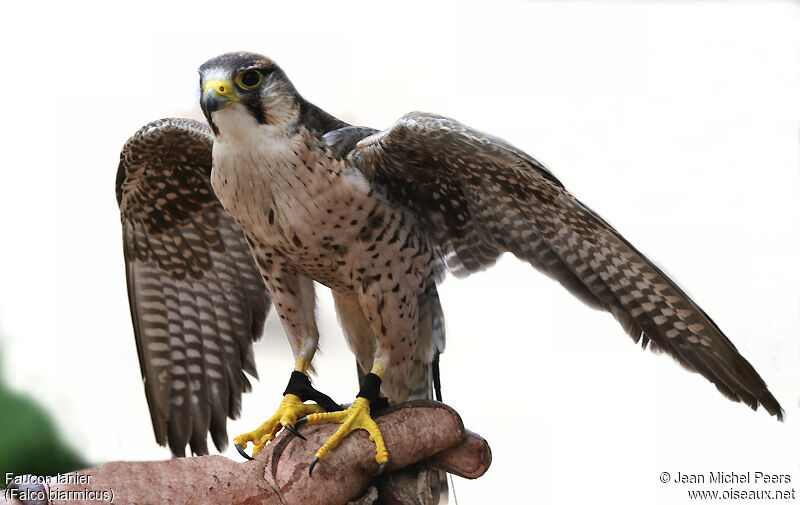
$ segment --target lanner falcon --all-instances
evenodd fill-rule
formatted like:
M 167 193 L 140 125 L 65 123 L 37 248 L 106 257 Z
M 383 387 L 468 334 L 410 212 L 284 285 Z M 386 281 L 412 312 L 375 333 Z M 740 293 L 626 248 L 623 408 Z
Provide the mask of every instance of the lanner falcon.
M 255 454 L 283 427 L 294 431 L 299 418 L 310 424 L 333 421 L 343 425 L 316 454 L 315 464 L 353 429 L 366 429 L 377 446 L 376 460 L 382 470 L 389 458 L 383 439 L 370 415 L 382 393 L 393 403 L 432 395 L 433 364 L 444 347 L 443 319 L 436 287 L 446 271 L 465 275 L 491 266 L 507 251 L 551 277 L 592 308 L 609 311 L 636 342 L 667 353 L 689 370 L 702 374 L 728 398 L 782 417 L 781 407 L 758 374 L 710 318 L 680 288 L 605 221 L 569 193 L 552 173 L 525 153 L 506 142 L 439 115 L 411 112 L 384 131 L 349 125 L 304 100 L 275 61 L 261 55 L 241 52 L 219 55 L 200 66 L 201 107 L 209 124 L 179 119 L 160 120 L 144 127 L 129 140 L 122 151 L 116 190 L 121 211 L 129 296 L 142 373 L 157 441 L 182 455 L 188 443 L 194 453 L 205 454 L 208 431 L 219 449 L 226 446 L 226 416 L 236 417 L 249 383 L 243 372 L 256 376 L 251 342 L 260 335 L 271 301 L 281 319 L 295 357 L 294 371 L 276 414 L 257 429 L 234 439 L 240 450 L 252 441 Z M 360 392 L 352 405 L 344 411 L 311 386 L 308 374 L 318 343 L 313 280 L 331 288 L 345 336 L 362 372 Z

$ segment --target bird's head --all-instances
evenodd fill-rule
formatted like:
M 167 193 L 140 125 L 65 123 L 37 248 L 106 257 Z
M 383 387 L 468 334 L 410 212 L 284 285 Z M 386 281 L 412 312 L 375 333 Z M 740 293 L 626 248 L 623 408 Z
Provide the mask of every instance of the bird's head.
M 220 55 L 206 62 L 199 69 L 201 98 L 199 103 L 216 137 L 233 137 L 252 134 L 258 131 L 261 135 L 276 136 L 284 136 L 296 123 L 299 116 L 300 98 L 294 87 L 284 73 L 274 61 L 261 55 L 245 52 L 237 52 Z

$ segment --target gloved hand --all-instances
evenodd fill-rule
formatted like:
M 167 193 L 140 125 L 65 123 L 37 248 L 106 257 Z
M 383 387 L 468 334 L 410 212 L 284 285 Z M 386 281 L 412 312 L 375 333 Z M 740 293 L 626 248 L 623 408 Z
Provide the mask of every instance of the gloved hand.
M 168 501 L 174 504 L 322 505 L 369 504 L 375 502 L 379 492 L 388 503 L 427 503 L 426 497 L 403 495 L 418 492 L 419 486 L 406 482 L 408 473 L 399 471 L 425 459 L 425 465 L 469 478 L 476 478 L 484 474 L 492 460 L 488 444 L 476 434 L 466 431 L 457 413 L 443 404 L 429 401 L 407 403 L 384 411 L 375 419 L 383 433 L 390 455 L 387 473 L 374 480 L 370 476 L 379 467 L 375 460 L 375 446 L 361 429 L 349 436 L 316 467 L 312 478 L 308 473 L 308 467 L 317 450 L 337 427 L 328 423 L 300 428 L 305 441 L 284 431 L 251 461 L 235 462 L 222 456 L 208 456 L 152 462 L 114 462 L 60 477 L 70 482 L 28 483 L 11 483 L 6 492 L 6 501 L 28 505 L 97 504 L 99 497 L 113 498 L 114 504 L 160 504 Z M 85 495 L 86 491 L 96 493 L 92 498 Z

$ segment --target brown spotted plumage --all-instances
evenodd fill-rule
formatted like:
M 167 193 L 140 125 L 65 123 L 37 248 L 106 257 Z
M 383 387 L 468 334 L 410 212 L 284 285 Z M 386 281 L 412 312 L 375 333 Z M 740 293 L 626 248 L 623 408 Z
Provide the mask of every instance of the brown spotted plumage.
M 243 370 L 256 377 L 251 341 L 260 336 L 269 306 L 269 301 L 241 230 L 220 205 L 210 185 L 211 151 L 213 138 L 208 127 L 197 121 L 169 119 L 147 124 L 124 145 L 118 170 L 116 191 L 121 213 L 129 297 L 142 374 L 156 438 L 160 444 L 168 443 L 174 454 L 183 456 L 187 443 L 195 454 L 207 454 L 207 436 L 210 431 L 216 446 L 221 449 L 227 445 L 226 417 L 237 418 L 241 407 L 241 394 L 251 388 Z
M 755 409 L 760 404 L 771 414 L 782 417 L 782 409 L 754 368 L 743 358 L 714 322 L 669 278 L 600 217 L 571 195 L 549 171 L 528 155 L 501 140 L 465 126 L 456 121 L 432 114 L 409 113 L 387 130 L 360 141 L 347 158 L 395 204 L 415 209 L 421 224 L 446 257 L 447 264 L 453 272 L 475 272 L 493 264 L 501 253 L 510 252 L 553 278 L 588 305 L 611 312 L 633 339 L 656 350 L 664 350 L 688 369 L 704 375 L 730 400 L 740 401 Z
M 202 434 L 210 415 L 213 435 L 215 415 L 235 413 L 240 392 L 246 388 L 240 368 L 253 372 L 249 343 L 259 333 L 267 307 L 264 285 L 286 331 L 296 359 L 295 370 L 305 374 L 318 346 L 313 280 L 332 288 L 342 327 L 361 371 L 382 375 L 382 391 L 392 401 L 431 396 L 432 364 L 444 347 L 444 327 L 436 286 L 446 270 L 465 275 L 492 266 L 500 255 L 508 251 L 554 279 L 589 306 L 610 312 L 635 341 L 669 354 L 688 369 L 702 374 L 729 398 L 781 417 L 783 411 L 758 374 L 714 323 L 676 284 L 590 209 L 574 198 L 548 170 L 522 151 L 498 139 L 441 116 L 419 112 L 408 114 L 384 131 L 348 125 L 304 100 L 274 61 L 249 53 L 231 53 L 211 60 L 200 67 L 202 107 L 215 136 L 197 122 L 171 120 L 147 126 L 126 145 L 118 179 L 134 321 L 157 437 L 163 442 L 165 431 L 181 425 L 174 448 L 187 440 L 186 425 L 192 424 L 192 437 Z M 211 399 L 211 407 L 193 402 L 193 409 L 179 408 L 197 397 Z M 228 407 L 219 406 L 213 389 L 226 391 Z M 241 440 L 267 443 L 259 430 Z M 192 388 L 179 387 L 195 376 Z M 249 258 L 242 231 L 255 261 Z

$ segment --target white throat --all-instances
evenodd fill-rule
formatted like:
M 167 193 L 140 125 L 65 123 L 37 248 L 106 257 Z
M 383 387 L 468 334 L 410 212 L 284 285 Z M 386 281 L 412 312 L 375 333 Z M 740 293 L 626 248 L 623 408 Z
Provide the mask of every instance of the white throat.
M 212 152 L 212 169 L 211 180 L 213 188 L 224 207 L 236 218 L 237 207 L 246 206 L 259 206 L 263 214 L 263 204 L 272 200 L 274 192 L 279 190 L 290 180 L 296 183 L 295 167 L 301 165 L 296 153 L 301 145 L 301 139 L 287 137 L 284 131 L 277 126 L 258 123 L 244 106 L 237 104 L 213 113 L 212 120 L 220 132 L 215 137 Z
M 211 118 L 218 131 L 215 137 L 215 141 L 234 145 L 250 145 L 266 139 L 272 139 L 276 140 L 284 136 L 286 132 L 284 127 L 259 123 L 242 103 L 235 103 L 230 106 L 212 113 Z

